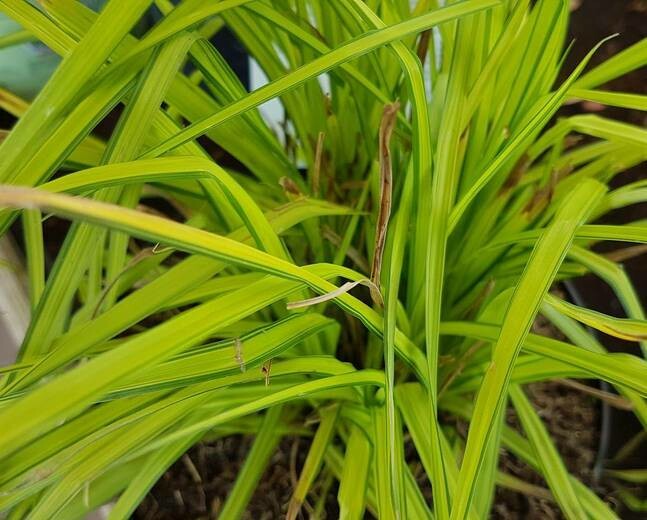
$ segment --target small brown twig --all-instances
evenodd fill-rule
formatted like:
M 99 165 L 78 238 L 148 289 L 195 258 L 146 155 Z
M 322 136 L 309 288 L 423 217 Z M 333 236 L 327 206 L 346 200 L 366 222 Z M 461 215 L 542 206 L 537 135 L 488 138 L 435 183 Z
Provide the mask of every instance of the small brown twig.
M 96 318 L 106 297 L 115 285 L 128 270 L 146 258 L 156 254 L 160 254 L 167 251 L 156 250 L 158 244 L 154 245 L 156 246 L 143 249 L 138 252 L 104 288 L 100 295 L 98 300 L 93 310 L 92 319 Z M 166 249 L 170 251 L 170 248 Z
M 632 246 L 619 249 L 613 251 L 602 255 L 609 260 L 615 262 L 620 263 L 633 258 L 641 255 L 647 252 L 647 244 L 639 244 L 641 245 Z
M 299 437 L 296 437 L 291 447 L 290 454 L 290 460 L 289 471 L 292 488 L 296 489 L 298 483 L 298 479 L 296 467 L 296 464 L 299 447 Z
M 195 465 L 191 459 L 188 454 L 184 454 L 182 458 L 182 462 L 191 476 L 194 482 L 198 484 L 202 483 L 202 479 Z
M 557 382 L 562 385 L 570 388 L 575 389 L 597 398 L 606 402 L 610 405 L 616 408 L 629 411 L 633 410 L 633 404 L 626 399 L 615 394 L 598 389 L 589 386 L 570 379 L 558 379 Z
M 438 393 L 439 397 L 444 393 L 451 384 L 460 374 L 465 368 L 470 358 L 475 354 L 477 350 L 481 348 L 485 343 L 484 341 L 476 341 L 458 360 L 457 365 L 455 369 L 449 374 L 443 383 Z
M 368 262 L 354 246 L 349 246 L 346 254 L 357 266 L 362 272 L 366 273 L 369 269 Z M 331 242 L 336 247 L 340 247 L 342 243 L 342 238 L 329 227 L 324 225 L 322 229 L 324 238 Z

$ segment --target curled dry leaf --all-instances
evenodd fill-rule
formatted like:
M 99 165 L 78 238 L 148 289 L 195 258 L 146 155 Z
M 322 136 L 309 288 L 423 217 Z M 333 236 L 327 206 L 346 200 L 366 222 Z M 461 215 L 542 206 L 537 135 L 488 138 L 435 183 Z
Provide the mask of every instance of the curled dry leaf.
M 363 279 L 355 282 L 347 282 L 335 290 L 328 293 L 307 299 L 288 303 L 286 309 L 291 310 L 306 307 L 329 301 L 339 296 L 348 292 L 358 285 L 363 285 L 369 287 L 372 291 L 376 291 L 379 297 L 378 304 L 383 305 L 383 303 L 378 289 L 370 279 Z
M 392 202 L 392 168 L 389 144 L 397 119 L 397 114 L 401 104 L 397 102 L 388 104 L 384 107 L 379 134 L 380 187 L 380 204 L 378 212 L 377 226 L 373 259 L 370 279 L 374 286 L 371 290 L 371 295 L 374 303 L 378 304 L 382 299 L 379 293 L 380 277 L 388 224 L 391 212 Z

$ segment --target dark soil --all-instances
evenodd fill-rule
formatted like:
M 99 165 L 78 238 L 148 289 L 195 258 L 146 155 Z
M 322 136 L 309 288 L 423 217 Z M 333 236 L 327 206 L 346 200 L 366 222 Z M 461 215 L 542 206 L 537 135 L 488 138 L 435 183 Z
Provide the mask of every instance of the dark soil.
M 190 450 L 165 473 L 137 510 L 133 517 L 138 520 L 213 519 L 217 517 L 253 442 L 253 438 L 249 436 L 235 435 L 207 444 L 201 443 Z M 295 485 L 309 447 L 309 439 L 293 437 L 285 437 L 274 454 L 254 493 L 244 517 L 251 520 L 266 520 L 284 518 Z M 336 486 L 329 491 L 325 506 L 326 518 L 337 518 L 339 513 L 336 501 Z M 304 511 L 310 508 L 309 504 L 304 504 Z

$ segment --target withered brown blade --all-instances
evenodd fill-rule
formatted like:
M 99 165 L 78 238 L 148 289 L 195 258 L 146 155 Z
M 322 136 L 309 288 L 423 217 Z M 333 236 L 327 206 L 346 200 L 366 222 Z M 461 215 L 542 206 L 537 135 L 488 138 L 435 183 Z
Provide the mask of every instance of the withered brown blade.
M 380 288 L 380 276 L 387 230 L 392 204 L 392 168 L 389 144 L 397 119 L 397 114 L 401 104 L 397 102 L 385 105 L 380 126 L 379 135 L 380 186 L 380 204 L 378 213 L 375 246 L 370 278 L 376 288 Z M 377 289 L 371 288 L 371 295 L 374 302 L 379 303 L 382 299 Z

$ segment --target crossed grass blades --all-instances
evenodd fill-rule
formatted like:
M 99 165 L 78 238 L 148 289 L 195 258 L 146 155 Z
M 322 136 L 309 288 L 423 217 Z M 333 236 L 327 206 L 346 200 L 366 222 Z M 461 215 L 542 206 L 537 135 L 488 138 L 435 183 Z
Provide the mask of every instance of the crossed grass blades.
M 54 75 L 31 104 L 3 90 L 0 105 L 19 119 L 0 144 L 0 225 L 4 233 L 21 218 L 32 309 L 32 321 L 15 364 L 0 368 L 0 509 L 14 518 L 78 518 L 99 505 L 114 500 L 110 519 L 127 518 L 164 471 L 194 443 L 234 432 L 255 432 L 254 445 L 219 516 L 239 518 L 282 435 L 303 435 L 312 439 L 287 515 L 295 519 L 304 506 L 317 512 L 325 501 L 317 482 L 337 480 L 341 517 L 361 519 L 366 509 L 379 518 L 485 518 L 497 484 L 532 493 L 528 484 L 497 469 L 498 452 L 504 447 L 542 474 L 554 500 L 568 518 L 616 518 L 609 506 L 568 473 L 546 429 L 524 393 L 523 384 L 557 378 L 600 379 L 612 384 L 643 425 L 647 426 L 646 322 L 638 297 L 617 259 L 592 250 L 599 241 L 647 243 L 647 227 L 642 221 L 612 226 L 594 223 L 607 211 L 647 200 L 645 180 L 610 191 L 608 182 L 647 157 L 647 130 L 593 115 L 554 119 L 559 106 L 577 99 L 645 111 L 646 96 L 604 90 L 605 83 L 647 64 L 647 39 L 594 68 L 586 67 L 594 49 L 562 83 L 556 82 L 565 54 L 569 1 L 475 0 L 452 2 L 393 0 L 183 0 L 110 0 L 99 14 L 72 0 L 49 0 L 36 7 L 24 0 L 0 0 L 0 8 L 24 27 L 1 45 L 37 38 L 63 58 Z M 628 318 L 602 315 L 547 294 L 552 283 L 591 272 L 612 286 Z M 227 25 L 268 75 L 269 84 L 249 94 L 208 39 Z M 73 221 L 51 268 L 45 269 L 43 221 L 50 213 Z M 434 503 L 426 503 L 404 459 L 404 436 L 411 438 L 431 484 Z M 607 354 L 586 326 L 635 342 L 634 354 Z M 283 129 L 270 128 L 260 114 L 260 104 L 279 96 L 286 115 Z M 566 335 L 568 343 L 528 332 L 538 312 Z M 138 40 L 129 32 L 153 3 L 164 16 Z M 207 139 L 236 159 L 237 168 L 223 168 L 203 150 Z M 97 124 L 119 106 L 119 121 L 107 140 L 92 134 Z M 514 431 L 503 422 L 507 405 L 517 410 L 523 432 Z M 470 422 L 465 439 L 442 414 Z

